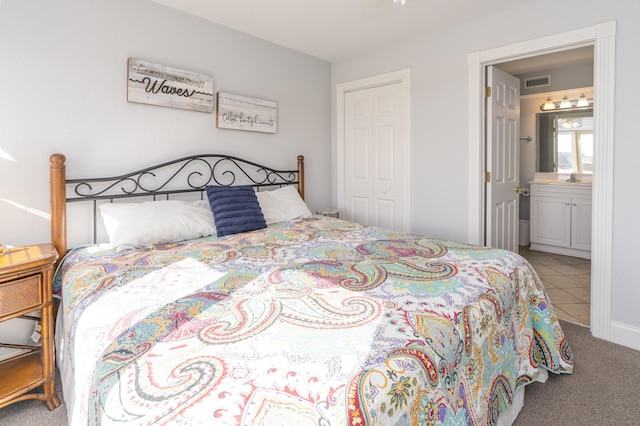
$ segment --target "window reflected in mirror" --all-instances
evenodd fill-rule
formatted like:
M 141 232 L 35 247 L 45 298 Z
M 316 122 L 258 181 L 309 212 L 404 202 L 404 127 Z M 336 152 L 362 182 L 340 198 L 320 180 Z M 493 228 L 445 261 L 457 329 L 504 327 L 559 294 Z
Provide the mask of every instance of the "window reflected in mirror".
M 538 139 L 539 143 L 538 150 L 537 171 L 542 172 L 577 173 L 593 174 L 593 150 L 594 146 L 593 133 L 593 114 L 592 110 L 541 113 L 537 114 Z

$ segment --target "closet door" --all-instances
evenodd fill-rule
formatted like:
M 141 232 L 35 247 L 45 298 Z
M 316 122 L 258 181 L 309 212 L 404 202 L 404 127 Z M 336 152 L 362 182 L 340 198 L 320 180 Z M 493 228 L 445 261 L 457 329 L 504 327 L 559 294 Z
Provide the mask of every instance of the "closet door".
M 345 219 L 365 225 L 371 225 L 399 231 L 403 231 L 403 217 L 402 213 L 403 197 L 410 195 L 405 193 L 402 183 L 402 125 L 403 113 L 402 88 L 400 82 L 353 91 L 345 94 L 345 193 L 346 197 Z

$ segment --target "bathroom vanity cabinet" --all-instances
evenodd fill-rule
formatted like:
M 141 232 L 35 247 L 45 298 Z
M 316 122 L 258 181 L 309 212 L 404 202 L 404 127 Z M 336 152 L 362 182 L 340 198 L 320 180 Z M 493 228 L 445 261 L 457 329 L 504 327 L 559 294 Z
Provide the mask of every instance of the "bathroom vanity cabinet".
M 576 183 L 531 183 L 530 220 L 530 249 L 591 259 L 591 231 L 592 203 L 591 199 L 592 191 L 591 185 Z

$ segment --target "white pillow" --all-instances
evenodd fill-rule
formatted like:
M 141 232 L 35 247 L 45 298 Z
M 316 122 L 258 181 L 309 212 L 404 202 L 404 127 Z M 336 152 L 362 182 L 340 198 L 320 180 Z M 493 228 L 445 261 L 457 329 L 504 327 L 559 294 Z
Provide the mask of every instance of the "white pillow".
M 296 187 L 290 185 L 274 190 L 257 192 L 256 194 L 261 208 L 267 224 L 277 223 L 282 221 L 313 216 L 311 212 L 303 200 L 300 196 Z
M 214 219 L 207 201 L 191 201 L 168 200 L 164 201 L 153 201 L 137 203 L 106 203 L 100 205 L 100 210 L 109 239 L 112 246 L 132 245 L 138 247 L 150 246 L 156 244 L 179 241 L 211 235 L 215 233 Z

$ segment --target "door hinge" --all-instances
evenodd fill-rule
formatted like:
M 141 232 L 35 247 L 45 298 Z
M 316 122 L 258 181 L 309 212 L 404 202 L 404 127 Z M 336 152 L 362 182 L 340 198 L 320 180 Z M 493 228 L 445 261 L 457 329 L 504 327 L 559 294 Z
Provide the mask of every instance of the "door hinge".
M 485 179 L 486 183 L 490 183 L 491 181 L 491 172 L 487 171 L 486 173 L 485 171 Z
M 485 88 L 485 97 L 491 97 L 492 91 L 490 86 L 489 86 Z

